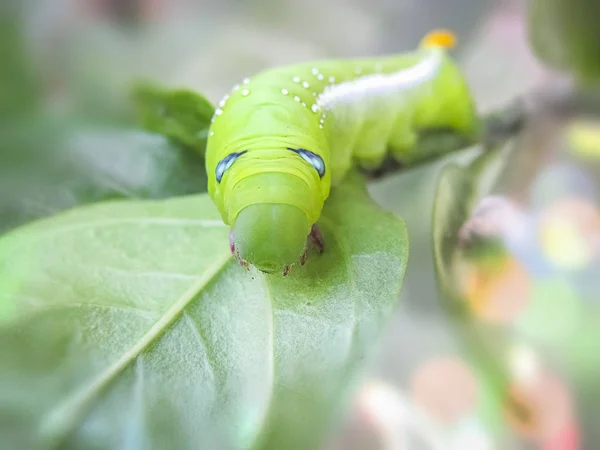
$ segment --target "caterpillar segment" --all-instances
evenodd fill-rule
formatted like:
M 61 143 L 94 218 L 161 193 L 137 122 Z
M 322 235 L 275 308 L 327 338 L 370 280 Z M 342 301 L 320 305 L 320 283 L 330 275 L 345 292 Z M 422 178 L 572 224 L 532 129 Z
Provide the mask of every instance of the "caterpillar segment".
M 320 252 L 325 243 L 316 225 L 331 188 L 339 183 L 354 165 L 369 169 L 378 168 L 389 153 L 400 162 L 411 164 L 425 157 L 414 152 L 419 131 L 426 129 L 453 129 L 458 133 L 471 136 L 477 131 L 477 116 L 468 86 L 460 70 L 447 53 L 454 44 L 454 37 L 450 32 L 436 31 L 427 35 L 416 50 L 410 53 L 386 57 L 312 62 L 267 70 L 237 85 L 223 98 L 215 112 L 208 136 L 206 167 L 209 179 L 209 194 L 217 206 L 224 222 L 231 227 L 231 251 L 243 265 L 251 264 L 266 273 L 280 272 L 287 275 L 293 265 L 306 261 L 307 243 L 314 242 Z

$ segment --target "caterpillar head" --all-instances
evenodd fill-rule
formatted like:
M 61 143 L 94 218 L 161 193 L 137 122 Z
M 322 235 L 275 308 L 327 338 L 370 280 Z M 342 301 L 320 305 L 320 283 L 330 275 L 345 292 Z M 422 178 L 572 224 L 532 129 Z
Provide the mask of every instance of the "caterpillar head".
M 311 226 L 305 213 L 297 207 L 286 204 L 254 204 L 243 209 L 239 214 L 232 229 L 233 249 L 234 253 L 241 261 L 245 261 L 253 265 L 260 270 L 267 273 L 284 272 L 288 266 L 292 265 L 299 261 L 305 251 L 307 239 Z
M 266 273 L 285 272 L 297 262 L 302 262 L 306 249 L 307 239 L 324 203 L 321 184 L 325 171 L 325 163 L 319 155 L 304 149 L 287 148 L 271 152 L 265 151 L 231 153 L 218 163 L 215 171 L 217 183 L 222 186 L 224 210 L 232 227 L 231 238 L 231 250 L 242 263 L 247 263 Z

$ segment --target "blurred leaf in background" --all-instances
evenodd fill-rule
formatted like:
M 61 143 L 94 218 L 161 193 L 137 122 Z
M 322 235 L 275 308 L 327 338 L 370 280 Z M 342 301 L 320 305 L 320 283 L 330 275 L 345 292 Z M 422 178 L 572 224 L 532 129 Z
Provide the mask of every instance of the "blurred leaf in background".
M 12 3 L 3 10 L 0 19 L 5 26 L 0 27 L 0 46 L 3 62 L 0 66 L 0 109 L 0 233 L 29 221 L 86 203 L 119 198 L 162 198 L 206 191 L 206 177 L 203 160 L 199 151 L 205 143 L 206 129 L 212 114 L 212 107 L 202 96 L 180 91 L 138 89 L 132 99 L 118 103 L 120 108 L 79 109 L 76 102 L 64 110 L 53 106 L 54 87 L 46 85 L 31 57 L 32 49 L 28 46 L 19 8 Z M 142 123 L 137 125 L 134 112 L 139 112 Z M 193 146 L 199 153 L 194 153 L 188 146 Z M 143 131 L 143 125 L 152 131 Z
M 345 405 L 347 395 L 373 353 L 396 305 L 407 264 L 408 240 L 403 221 L 378 207 L 368 196 L 361 177 L 353 177 L 331 194 L 320 223 L 328 251 L 320 255 L 311 251 L 308 262 L 284 277 L 245 270 L 231 256 L 228 241 L 229 231 L 207 194 L 161 201 L 113 202 L 87 206 L 19 228 L 0 239 L 0 283 L 3 287 L 0 309 L 0 417 L 0 448 L 72 447 L 82 449 L 105 449 L 130 446 L 147 448 L 318 449 Z
M 110 199 L 129 198 L 164 198 L 206 191 L 206 177 L 203 159 L 188 150 L 173 145 L 165 137 L 140 130 L 100 126 L 53 120 L 43 117 L 36 121 L 23 121 L 0 130 L 3 150 L 0 154 L 0 231 L 4 231 L 32 220 L 83 204 Z
M 542 444 L 552 448 L 580 448 L 576 442 L 581 438 L 586 441 L 585 448 L 595 448 L 598 441 L 596 414 L 600 390 L 596 381 L 600 367 L 597 348 L 599 323 L 597 270 L 600 259 L 600 215 L 597 179 L 593 176 L 599 166 L 597 148 L 598 122 L 587 115 L 567 117 L 549 108 L 542 115 L 530 119 L 518 138 L 513 139 L 506 148 L 502 164 L 477 161 L 469 167 L 448 166 L 441 175 L 435 209 L 434 244 L 439 281 L 451 310 L 459 310 L 464 341 L 490 362 L 489 366 L 504 379 L 507 405 L 505 427 L 508 432 L 531 444 Z M 583 154 L 577 153 L 584 146 Z
M 600 28 L 597 21 L 600 16 L 600 3 L 596 0 L 528 0 L 528 13 L 529 37 L 534 50 L 541 60 L 555 69 L 566 71 L 574 75 L 579 81 L 599 83 L 600 79 Z
M 208 131 L 214 111 L 214 106 L 200 94 L 184 89 L 175 89 L 160 87 L 152 83 L 144 82 L 138 82 L 133 85 L 132 90 L 133 101 L 136 108 L 139 123 L 144 129 L 167 137 L 178 145 L 188 147 L 204 157 L 208 135 Z
M 0 5 L 0 118 L 1 122 L 34 112 L 40 106 L 42 92 L 35 69 L 35 65 L 30 53 L 27 48 L 27 43 L 23 34 L 18 14 L 17 2 L 8 0 Z

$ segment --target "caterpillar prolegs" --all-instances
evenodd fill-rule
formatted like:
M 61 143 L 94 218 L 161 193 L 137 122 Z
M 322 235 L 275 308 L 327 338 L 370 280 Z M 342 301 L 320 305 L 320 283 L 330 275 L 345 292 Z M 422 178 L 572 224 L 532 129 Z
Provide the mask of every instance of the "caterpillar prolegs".
M 426 35 L 415 52 L 399 55 L 373 58 L 311 62 L 267 70 L 235 86 L 220 102 L 212 120 L 207 144 L 206 163 L 209 193 L 219 210 L 225 223 L 231 226 L 231 249 L 242 264 L 252 264 L 263 272 L 288 271 L 293 264 L 304 262 L 308 236 L 322 250 L 323 241 L 315 225 L 332 186 L 340 182 L 351 167 L 376 168 L 390 154 L 399 161 L 411 162 L 420 157 L 413 152 L 419 130 L 445 128 L 468 136 L 477 129 L 477 117 L 468 86 L 461 72 L 448 54 L 448 48 L 453 46 L 454 36 L 447 32 L 436 31 Z

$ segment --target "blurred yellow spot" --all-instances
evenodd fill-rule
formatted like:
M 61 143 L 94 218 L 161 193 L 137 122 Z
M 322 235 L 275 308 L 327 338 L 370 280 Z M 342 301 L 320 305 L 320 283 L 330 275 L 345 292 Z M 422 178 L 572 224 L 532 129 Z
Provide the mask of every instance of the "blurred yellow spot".
M 427 34 L 421 41 L 420 46 L 424 48 L 429 47 L 438 47 L 451 48 L 456 47 L 457 39 L 454 33 L 448 30 L 434 30 Z
M 468 263 L 462 273 L 463 294 L 470 310 L 478 319 L 499 324 L 507 324 L 516 319 L 519 314 L 524 310 L 530 298 L 531 278 L 523 266 L 511 254 L 504 257 L 496 259 L 494 264 L 486 264 Z
M 415 403 L 425 410 L 432 418 L 446 424 L 454 423 L 475 410 L 478 399 L 478 388 L 477 379 L 468 366 L 457 357 L 436 357 L 421 365 L 413 374 L 411 380 L 411 393 Z
M 589 258 L 589 251 L 584 240 L 570 221 L 566 218 L 556 218 L 541 230 L 541 237 L 542 245 L 547 256 L 552 262 L 563 267 L 576 268 L 584 267 Z
M 600 123 L 588 121 L 581 121 L 577 121 L 569 125 L 566 129 L 567 140 L 572 152 L 584 156 L 600 157 Z
M 595 205 L 582 199 L 569 198 L 558 202 L 542 214 L 540 222 L 539 238 L 543 251 L 550 262 L 558 266 L 569 269 L 579 269 L 584 267 L 598 254 L 600 242 L 600 214 Z

